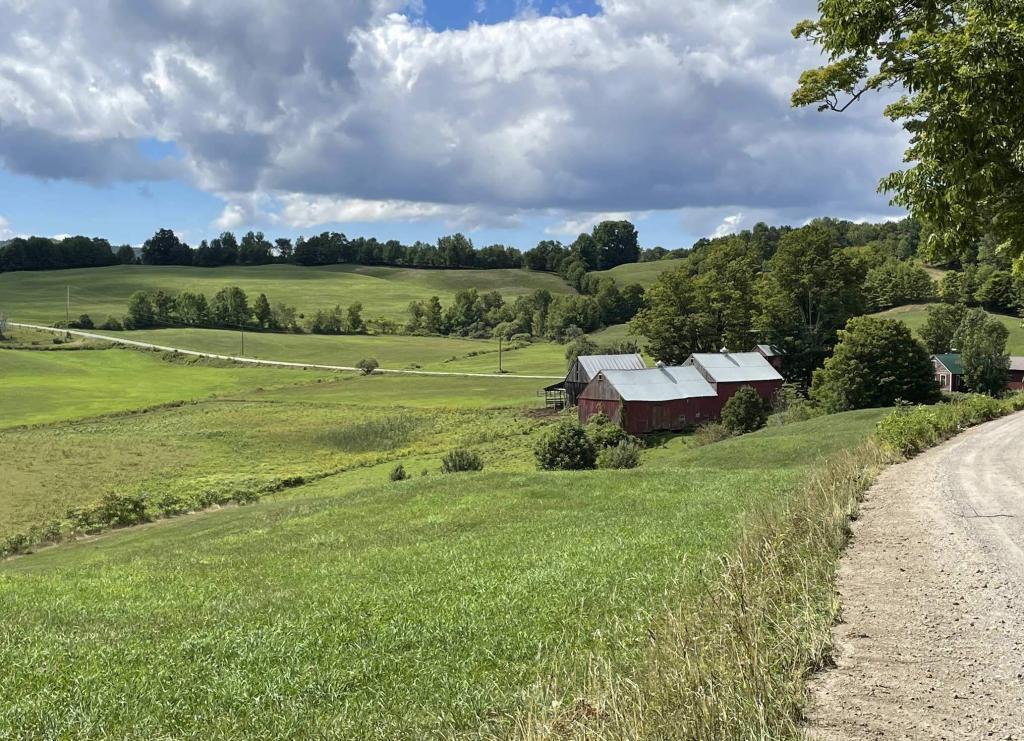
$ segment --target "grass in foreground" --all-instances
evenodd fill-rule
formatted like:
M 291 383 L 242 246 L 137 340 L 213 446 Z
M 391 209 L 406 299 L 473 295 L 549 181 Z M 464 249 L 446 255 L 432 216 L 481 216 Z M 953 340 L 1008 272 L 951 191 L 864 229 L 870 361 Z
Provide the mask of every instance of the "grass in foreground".
M 64 320 L 66 288 L 71 287 L 71 316 L 87 313 L 98 323 L 108 316 L 123 317 L 129 296 L 136 290 L 163 290 L 174 295 L 183 290 L 202 292 L 211 297 L 226 285 L 238 285 L 254 299 L 262 291 L 273 302 L 283 302 L 308 315 L 316 310 L 362 302 L 366 318 L 384 317 L 404 322 L 409 302 L 437 295 L 446 306 L 459 289 L 498 290 L 509 300 L 542 287 L 556 294 L 572 291 L 558 275 L 522 270 L 434 270 L 346 265 L 315 267 L 271 265 L 267 266 L 206 268 L 158 266 L 122 266 L 52 271 L 25 271 L 0 274 L 0 310 L 16 321 L 51 323 Z
M 705 608 L 707 576 L 722 572 L 751 527 L 783 529 L 809 475 L 822 459 L 869 435 L 882 411 L 828 417 L 833 438 L 822 439 L 821 420 L 762 431 L 743 438 L 685 453 L 676 464 L 624 472 L 564 474 L 486 472 L 478 475 L 434 476 L 353 491 L 331 479 L 254 506 L 168 521 L 16 559 L 0 567 L 0 677 L 9 698 L 0 707 L 0 725 L 15 735 L 173 736 L 307 736 L 390 737 L 570 732 L 581 717 L 605 724 L 595 669 L 615 687 L 632 677 L 639 688 L 666 658 L 654 652 L 673 613 L 700 615 Z M 773 439 L 783 432 L 791 438 L 779 459 L 772 459 Z M 694 719 L 668 716 L 665 728 L 693 728 Z M 541 712 L 557 699 L 568 712 Z

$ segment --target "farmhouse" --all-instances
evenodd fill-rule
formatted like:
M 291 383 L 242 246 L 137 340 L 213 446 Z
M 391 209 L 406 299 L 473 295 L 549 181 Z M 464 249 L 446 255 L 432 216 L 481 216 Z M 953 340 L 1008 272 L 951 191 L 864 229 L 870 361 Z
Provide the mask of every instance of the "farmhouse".
M 584 425 L 592 415 L 602 412 L 629 433 L 637 435 L 660 431 L 679 430 L 691 425 L 719 418 L 723 401 L 695 367 L 658 367 L 653 369 L 600 370 L 578 397 L 579 419 Z
M 956 392 L 968 390 L 963 379 L 964 372 L 962 364 L 961 355 L 957 353 L 946 353 L 932 356 L 935 379 L 941 390 L 945 392 Z M 1010 356 L 1007 386 L 1008 390 L 1024 390 L 1024 356 Z
M 603 370 L 640 370 L 647 369 L 647 365 L 640 354 L 617 354 L 615 355 L 602 355 L 580 356 L 573 362 L 562 385 L 565 396 L 565 401 L 568 406 L 575 406 L 580 395 L 586 387 Z M 551 387 L 545 391 L 555 388 Z
M 754 388 L 766 400 L 771 399 L 783 386 L 783 378 L 778 371 L 760 351 L 741 353 L 695 353 L 685 361 L 684 366 L 695 368 L 714 389 L 723 404 L 741 387 L 748 386 Z

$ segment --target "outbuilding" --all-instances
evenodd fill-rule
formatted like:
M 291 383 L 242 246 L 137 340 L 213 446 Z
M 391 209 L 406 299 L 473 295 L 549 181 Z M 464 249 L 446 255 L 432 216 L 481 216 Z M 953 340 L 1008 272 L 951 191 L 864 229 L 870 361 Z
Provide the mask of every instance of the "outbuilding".
M 763 399 L 770 400 L 777 394 L 783 385 L 784 379 L 761 352 L 723 353 L 695 353 L 686 360 L 683 366 L 695 368 L 717 393 L 723 405 L 740 387 L 749 386 L 755 389 Z
M 963 379 L 964 374 L 960 354 L 955 353 L 932 355 L 935 381 L 943 392 L 957 392 L 962 391 L 966 388 Z
M 757 344 L 753 351 L 759 353 L 768 361 L 771 366 L 781 373 L 783 361 L 783 353 L 778 347 L 768 344 Z
M 580 422 L 584 425 L 593 414 L 602 412 L 630 434 L 639 435 L 663 431 L 676 431 L 720 417 L 722 403 L 714 389 L 695 368 L 678 366 L 623 370 L 601 370 L 578 396 L 578 413 Z
M 580 356 L 573 362 L 563 383 L 566 405 L 575 406 L 580 395 L 587 386 L 603 370 L 640 370 L 647 369 L 647 365 L 640 354 L 615 354 L 613 355 L 598 355 Z

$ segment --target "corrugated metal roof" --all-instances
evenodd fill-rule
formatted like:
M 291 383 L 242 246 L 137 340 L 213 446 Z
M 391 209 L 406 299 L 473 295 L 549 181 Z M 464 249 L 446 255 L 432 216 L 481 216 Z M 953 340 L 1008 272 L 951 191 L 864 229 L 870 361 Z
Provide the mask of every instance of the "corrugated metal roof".
M 934 356 L 952 375 L 963 375 L 964 372 L 961 360 L 961 355 L 957 353 L 951 353 L 947 354 L 938 354 Z
M 617 355 L 601 355 L 581 356 L 577 358 L 581 366 L 586 372 L 591 380 L 600 372 L 606 370 L 629 370 L 646 369 L 647 367 L 641 355 L 637 354 L 619 354 Z
M 778 372 L 759 352 L 747 352 L 745 353 L 697 353 L 692 355 L 690 359 L 701 366 L 712 378 L 716 382 L 748 382 L 778 380 L 782 380 L 782 376 Z
M 1024 356 L 1010 356 L 1010 370 L 1017 371 L 1024 371 Z
M 604 370 L 600 373 L 625 401 L 668 401 L 700 397 L 714 397 L 717 393 L 695 368 L 678 366 L 636 370 Z
M 757 347 L 761 353 L 768 357 L 781 356 L 783 353 L 778 348 L 773 345 L 765 344 L 758 344 Z

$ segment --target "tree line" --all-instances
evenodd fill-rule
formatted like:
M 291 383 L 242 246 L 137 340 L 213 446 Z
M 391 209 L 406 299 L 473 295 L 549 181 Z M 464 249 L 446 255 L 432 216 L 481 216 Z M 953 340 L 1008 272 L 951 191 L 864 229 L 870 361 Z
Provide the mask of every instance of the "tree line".
M 365 334 L 370 330 L 362 315 L 363 307 L 358 301 L 343 309 L 340 305 L 330 309 L 320 309 L 307 316 L 283 302 L 272 303 L 263 292 L 251 302 L 245 291 L 237 286 L 226 286 L 209 299 L 204 294 L 190 291 L 182 291 L 174 296 L 160 289 L 154 292 L 136 291 L 129 299 L 124 319 L 109 318 L 101 327 L 105 329 L 126 330 L 179 326 L 209 328 L 256 328 L 269 331 L 322 334 Z M 78 325 L 92 324 L 91 319 L 84 314 L 79 320 Z

